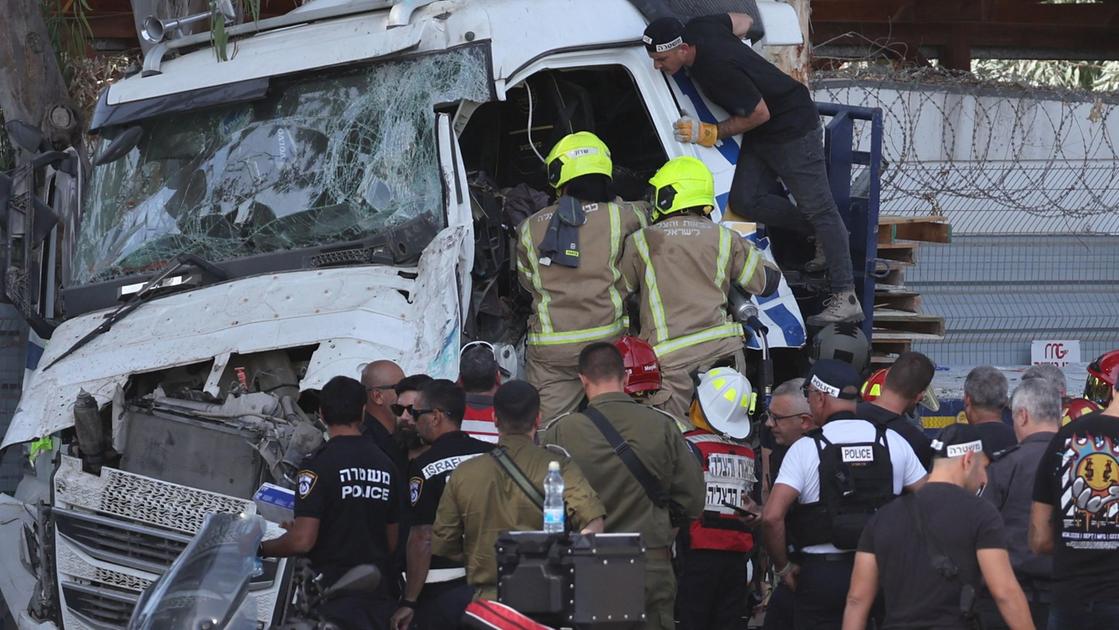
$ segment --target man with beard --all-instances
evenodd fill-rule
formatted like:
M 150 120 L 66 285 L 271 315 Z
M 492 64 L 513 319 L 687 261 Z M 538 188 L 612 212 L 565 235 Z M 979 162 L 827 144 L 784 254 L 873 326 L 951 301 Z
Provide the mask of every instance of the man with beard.
M 402 451 L 406 452 L 408 460 L 412 461 L 429 448 L 423 441 L 418 432 L 415 419 L 412 413 L 412 408 L 419 394 L 419 390 L 434 379 L 426 374 L 417 374 L 406 377 L 399 381 L 395 388 L 397 401 L 389 407 L 397 418 L 397 431 L 393 435 L 395 441 Z
M 391 625 L 396 630 L 405 630 L 410 627 L 438 629 L 456 627 L 465 608 L 472 598 L 474 590 L 466 583 L 466 571 L 462 563 L 432 554 L 432 527 L 438 505 L 450 476 L 461 463 L 493 449 L 494 445 L 474 438 L 462 431 L 466 400 L 464 390 L 447 379 L 431 380 L 420 388 L 408 413 L 414 419 L 419 435 L 431 447 L 411 462 L 409 478 L 411 509 L 409 534 L 406 547 L 406 586 Z

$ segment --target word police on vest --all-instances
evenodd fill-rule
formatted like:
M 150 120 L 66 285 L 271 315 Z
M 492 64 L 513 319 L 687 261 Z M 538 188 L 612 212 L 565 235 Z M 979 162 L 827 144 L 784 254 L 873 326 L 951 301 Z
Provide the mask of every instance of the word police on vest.
M 339 470 L 339 479 L 341 494 L 341 498 L 361 498 L 388 501 L 390 497 L 390 488 L 391 476 L 389 472 L 383 470 L 359 468 L 348 468 Z
M 841 446 L 841 458 L 844 463 L 865 463 L 874 461 L 873 445 L 858 445 L 854 446 Z

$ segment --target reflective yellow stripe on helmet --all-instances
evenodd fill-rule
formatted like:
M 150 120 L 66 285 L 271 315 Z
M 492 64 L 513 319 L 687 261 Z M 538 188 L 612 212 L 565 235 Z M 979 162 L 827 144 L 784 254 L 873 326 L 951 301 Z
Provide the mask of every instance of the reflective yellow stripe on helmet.
M 694 333 L 686 335 L 654 345 L 654 350 L 659 358 L 663 358 L 667 354 L 706 342 L 730 337 L 743 336 L 741 324 L 733 323 L 719 325 Z
M 645 266 L 645 287 L 650 310 L 653 318 L 655 338 L 656 343 L 667 340 L 667 330 L 666 319 L 663 304 L 657 283 L 656 275 L 652 264 L 644 231 L 639 231 L 634 234 L 634 241 L 640 256 Z
M 731 249 L 731 235 L 728 229 L 719 227 L 719 248 L 716 265 L 715 282 L 716 287 L 722 290 Z
M 544 333 L 550 333 L 553 329 L 548 308 L 550 301 L 550 294 L 542 287 L 537 253 L 531 239 L 531 232 L 528 219 L 522 224 L 521 233 L 521 244 L 525 248 L 530 267 L 529 276 L 535 290 L 540 297 L 537 306 L 537 317 Z
M 620 209 L 615 203 L 609 203 L 608 207 L 610 219 L 610 242 L 609 267 L 611 274 L 611 282 L 609 288 L 609 294 L 614 307 L 614 318 L 620 321 L 624 315 L 624 307 L 622 298 L 617 288 L 618 283 L 621 277 L 621 272 L 617 265 L 622 244 L 622 234 Z
M 586 343 L 609 338 L 620 334 L 624 329 L 624 322 L 620 320 L 606 326 L 562 332 L 534 333 L 529 333 L 527 342 L 531 345 L 559 345 L 575 343 Z
M 751 278 L 752 278 L 756 268 L 761 259 L 761 253 L 755 246 L 748 246 L 748 256 L 741 272 L 736 281 L 738 285 L 744 288 Z

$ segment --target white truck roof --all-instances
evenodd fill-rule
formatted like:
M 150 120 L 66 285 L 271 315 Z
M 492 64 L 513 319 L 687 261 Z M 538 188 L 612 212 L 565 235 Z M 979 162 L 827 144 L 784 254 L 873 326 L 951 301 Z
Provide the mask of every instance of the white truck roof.
M 520 68 L 549 53 L 639 45 L 646 19 L 629 0 L 442 0 L 430 3 L 412 2 L 418 6 L 403 25 L 391 26 L 392 1 L 314 0 L 288 14 L 309 17 L 326 12 L 373 7 L 363 12 L 266 30 L 230 42 L 231 59 L 220 63 L 208 45 L 159 63 L 160 74 L 148 76 L 135 75 L 110 86 L 106 104 L 113 105 L 260 78 L 287 75 L 322 68 L 345 65 L 408 52 L 436 51 L 489 40 L 493 78 L 501 96 L 506 81 Z M 785 3 L 762 0 L 757 4 L 768 33 L 765 39 L 780 44 L 801 42 L 795 10 Z

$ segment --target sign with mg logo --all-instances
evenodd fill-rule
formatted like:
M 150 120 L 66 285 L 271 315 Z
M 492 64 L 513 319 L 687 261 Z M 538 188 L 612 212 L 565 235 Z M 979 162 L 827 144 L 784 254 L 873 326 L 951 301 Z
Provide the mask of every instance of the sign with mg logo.
M 1063 367 L 1071 363 L 1081 363 L 1080 345 L 1079 340 L 1033 340 L 1031 348 L 1031 365 L 1045 364 Z

